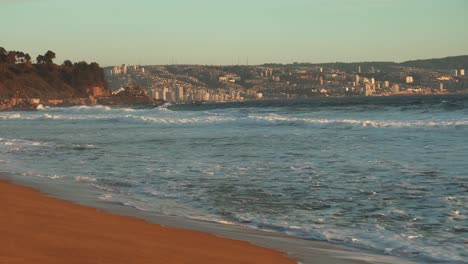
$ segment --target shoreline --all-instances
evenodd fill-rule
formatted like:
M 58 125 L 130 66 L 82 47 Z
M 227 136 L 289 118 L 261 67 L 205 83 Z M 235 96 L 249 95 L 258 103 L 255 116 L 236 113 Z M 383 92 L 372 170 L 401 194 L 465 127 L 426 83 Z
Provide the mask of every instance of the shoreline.
M 2 239 L 0 243 L 0 262 L 29 263 L 142 263 L 157 262 L 162 260 L 166 263 L 273 263 L 281 264 L 295 263 L 292 259 L 288 258 L 281 252 L 256 246 L 245 242 L 222 238 L 200 232 L 166 227 L 128 216 L 116 215 L 51 197 L 30 188 L 10 183 L 4 180 L 0 180 L 0 195 L 5 203 L 3 209 L 0 213 L 0 228 L 2 235 Z
M 251 99 L 236 101 L 237 100 L 229 101 L 212 101 L 190 102 L 186 102 L 177 105 L 191 105 L 195 103 L 195 105 L 207 104 L 238 103 L 244 103 L 248 104 L 254 102 L 266 102 L 271 101 L 292 100 L 290 101 L 298 100 L 331 99 L 340 99 L 369 98 L 392 98 L 431 97 L 441 97 L 448 96 L 448 97 L 461 95 L 463 96 L 468 94 L 468 92 L 462 92 L 458 93 L 425 94 L 412 93 L 406 94 L 380 95 L 366 96 L 362 95 L 350 96 L 322 96 L 303 98 L 291 98 L 287 99 L 283 98 L 273 98 Z M 39 105 L 50 108 L 85 106 L 100 106 L 98 105 L 113 107 L 148 107 L 153 106 L 157 107 L 171 102 L 162 102 L 162 101 L 147 103 L 122 103 L 99 101 L 96 103 L 68 103 L 56 104 L 40 103 L 34 104 L 21 100 L 21 104 L 10 105 L 0 102 L 0 112 L 31 111 L 37 111 Z
M 94 195 L 99 193 L 88 186 L 81 186 L 75 183 L 52 184 L 45 179 L 38 179 L 25 176 L 7 174 L 0 172 L 0 184 L 6 182 L 20 188 L 26 188 L 40 196 L 68 204 L 73 207 L 83 207 L 101 214 L 143 221 L 147 224 L 177 230 L 197 233 L 212 236 L 219 239 L 244 243 L 248 247 L 255 247 L 269 250 L 276 253 L 279 259 L 295 261 L 278 263 L 328 263 L 339 264 L 362 263 L 414 263 L 407 260 L 395 257 L 366 252 L 340 246 L 325 242 L 308 240 L 279 233 L 248 228 L 247 227 L 195 220 L 176 216 L 164 215 L 152 212 L 142 211 L 132 207 L 116 203 L 100 200 Z M 262 263 L 256 260 L 252 263 Z M 196 263 L 210 263 L 205 261 Z

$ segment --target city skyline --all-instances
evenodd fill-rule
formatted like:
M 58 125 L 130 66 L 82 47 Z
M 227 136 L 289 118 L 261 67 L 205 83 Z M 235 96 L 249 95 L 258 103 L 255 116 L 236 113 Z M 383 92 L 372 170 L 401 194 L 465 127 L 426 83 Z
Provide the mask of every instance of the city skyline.
M 104 66 L 126 64 L 154 65 L 159 64 L 252 64 L 305 62 L 320 63 L 340 61 L 345 62 L 376 61 L 399 61 L 461 55 L 468 54 L 468 35 L 464 26 L 468 21 L 465 14 L 468 9 L 468 2 L 461 0 L 442 1 L 362 0 L 306 1 L 302 0 L 288 1 L 239 1 L 234 4 L 212 0 L 192 1 L 182 0 L 167 2 L 140 0 L 131 2 L 115 1 L 95 1 L 85 0 L 78 3 L 69 1 L 45 0 L 34 1 L 28 0 L 17 1 L 0 0 L 4 14 L 0 19 L 0 23 L 9 26 L 1 29 L 2 41 L 0 45 L 7 49 L 28 50 L 33 58 L 49 49 L 57 53 L 57 63 L 67 59 L 74 61 L 95 61 Z

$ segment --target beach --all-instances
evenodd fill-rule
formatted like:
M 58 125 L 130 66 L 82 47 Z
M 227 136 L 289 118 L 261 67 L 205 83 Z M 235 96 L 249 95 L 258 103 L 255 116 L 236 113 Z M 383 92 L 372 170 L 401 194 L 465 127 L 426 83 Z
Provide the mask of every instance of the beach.
M 0 243 L 0 263 L 296 263 L 291 259 L 285 257 L 283 253 L 255 246 L 245 242 L 222 238 L 200 232 L 177 229 L 149 223 L 139 219 L 106 213 L 93 208 L 82 206 L 47 196 L 30 188 L 16 185 L 0 180 L 0 200 L 3 204 L 0 214 L 0 232 L 2 236 Z

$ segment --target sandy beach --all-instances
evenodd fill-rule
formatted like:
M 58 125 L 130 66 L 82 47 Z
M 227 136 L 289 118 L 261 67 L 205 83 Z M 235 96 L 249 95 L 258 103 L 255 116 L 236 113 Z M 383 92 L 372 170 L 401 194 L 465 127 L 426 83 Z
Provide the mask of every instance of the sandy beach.
M 0 181 L 0 200 L 3 204 L 0 213 L 0 263 L 270 263 L 296 263 L 291 259 L 287 258 L 283 253 L 260 247 L 244 242 L 222 238 L 200 232 L 171 228 L 149 223 L 140 219 L 101 212 L 96 209 L 49 197 L 39 192 L 27 187 L 18 186 L 5 181 Z

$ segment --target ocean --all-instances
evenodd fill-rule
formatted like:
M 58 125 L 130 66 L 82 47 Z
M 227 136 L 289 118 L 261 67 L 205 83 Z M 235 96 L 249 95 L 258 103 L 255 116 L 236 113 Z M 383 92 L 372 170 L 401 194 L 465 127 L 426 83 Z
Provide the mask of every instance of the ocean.
M 468 263 L 468 96 L 464 95 L 430 96 L 330 98 L 214 103 L 195 105 L 166 105 L 156 108 L 121 108 L 102 106 L 88 106 L 46 109 L 30 112 L 0 112 L 0 171 L 41 179 L 52 185 L 63 181 L 94 188 L 95 199 L 119 203 L 139 210 L 229 225 L 237 225 L 336 244 L 378 254 L 394 256 L 417 262 Z

